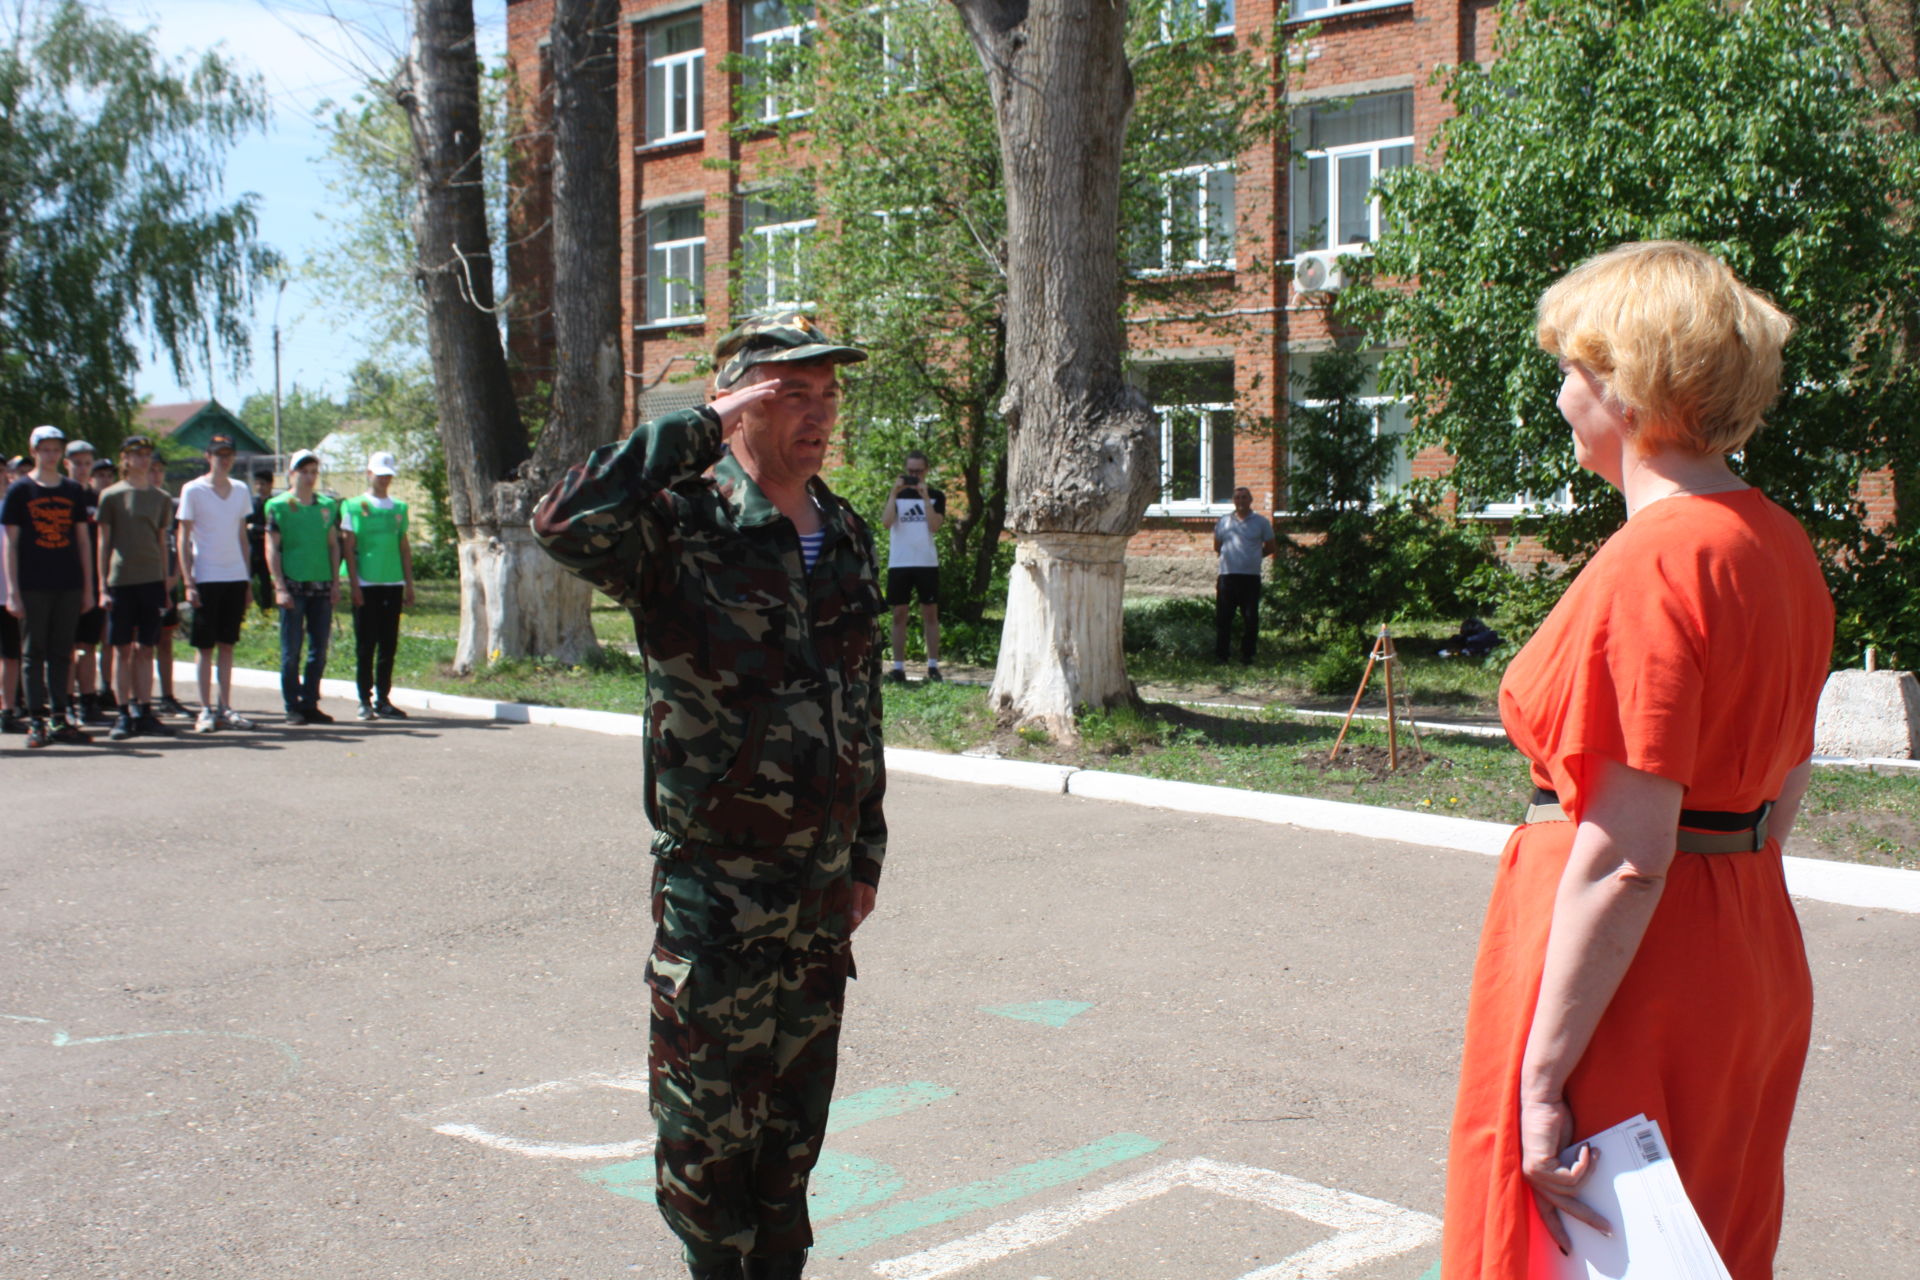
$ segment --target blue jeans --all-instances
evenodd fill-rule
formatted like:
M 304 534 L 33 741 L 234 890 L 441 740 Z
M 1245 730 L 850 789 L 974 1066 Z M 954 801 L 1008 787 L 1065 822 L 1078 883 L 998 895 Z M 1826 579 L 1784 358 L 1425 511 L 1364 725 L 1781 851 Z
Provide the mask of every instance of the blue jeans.
M 292 604 L 280 607 L 281 683 L 285 708 L 289 712 L 316 704 L 326 663 L 332 625 L 333 603 L 327 594 L 305 595 L 296 593 L 291 596 Z M 300 664 L 303 633 L 308 647 L 303 680 Z

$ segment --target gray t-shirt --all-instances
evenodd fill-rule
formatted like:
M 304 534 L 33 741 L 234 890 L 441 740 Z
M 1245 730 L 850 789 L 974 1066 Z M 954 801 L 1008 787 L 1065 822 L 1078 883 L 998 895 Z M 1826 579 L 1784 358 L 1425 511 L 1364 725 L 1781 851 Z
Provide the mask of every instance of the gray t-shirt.
M 1215 533 L 1221 544 L 1218 573 L 1223 574 L 1261 574 L 1264 544 L 1274 538 L 1271 522 L 1259 514 L 1250 514 L 1244 519 L 1238 519 L 1232 512 L 1221 517 L 1216 525 Z

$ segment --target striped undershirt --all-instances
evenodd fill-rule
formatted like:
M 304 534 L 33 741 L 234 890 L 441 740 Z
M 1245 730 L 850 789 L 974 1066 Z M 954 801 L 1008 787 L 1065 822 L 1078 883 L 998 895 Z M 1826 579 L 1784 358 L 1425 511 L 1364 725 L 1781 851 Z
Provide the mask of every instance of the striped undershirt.
M 825 539 L 825 529 L 814 533 L 798 535 L 806 568 L 810 572 L 816 563 Z

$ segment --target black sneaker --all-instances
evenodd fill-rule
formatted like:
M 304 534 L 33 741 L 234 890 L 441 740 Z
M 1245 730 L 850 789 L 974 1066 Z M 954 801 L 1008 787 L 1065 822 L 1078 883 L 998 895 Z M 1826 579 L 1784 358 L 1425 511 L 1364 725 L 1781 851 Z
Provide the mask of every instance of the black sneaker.
M 160 712 L 168 715 L 191 719 L 192 713 L 174 697 L 170 695 L 162 695 L 157 701 L 157 706 Z
M 79 697 L 78 718 L 77 723 L 95 723 L 101 721 L 103 716 L 99 695 L 83 692 Z
M 315 704 L 307 704 L 300 709 L 302 713 L 310 723 L 323 724 L 330 724 L 335 722 L 335 718 L 321 709 Z
M 54 723 L 51 732 L 52 741 L 67 745 L 83 746 L 92 744 L 92 737 L 70 718 L 61 718 Z
M 169 738 L 177 735 L 177 731 L 163 721 L 148 708 L 142 707 L 135 716 L 133 724 L 135 734 L 146 736 Z
M 375 711 L 379 718 L 385 719 L 404 720 L 409 718 L 409 714 L 386 699 L 382 699 L 375 704 Z
M 32 719 L 24 746 L 28 749 L 38 749 L 47 747 L 51 745 L 52 739 L 48 724 L 44 719 Z
M 359 721 L 368 722 L 376 720 L 378 716 L 372 704 L 365 702 L 360 702 L 355 716 Z
M 130 714 L 123 710 L 116 718 L 108 735 L 109 739 L 113 741 L 123 741 L 134 736 L 137 732 L 133 719 Z
M 0 712 L 0 733 L 7 734 L 24 734 L 28 732 L 28 721 L 26 717 L 16 710 L 8 709 Z
M 906 676 L 904 670 L 900 668 L 891 668 L 885 677 L 886 683 L 902 684 L 906 683 Z
M 940 669 L 935 665 L 928 666 L 925 679 L 929 682 L 943 682 L 944 678 Z

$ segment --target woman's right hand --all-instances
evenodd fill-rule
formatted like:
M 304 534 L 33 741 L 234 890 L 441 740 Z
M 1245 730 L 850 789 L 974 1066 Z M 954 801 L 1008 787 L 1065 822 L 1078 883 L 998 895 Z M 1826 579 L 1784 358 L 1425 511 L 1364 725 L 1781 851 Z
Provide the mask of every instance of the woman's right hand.
M 1547 1230 L 1564 1255 L 1572 1247 L 1560 1214 L 1565 1214 L 1608 1236 L 1613 1233 L 1607 1220 L 1578 1198 L 1578 1191 L 1592 1172 L 1597 1155 L 1589 1144 L 1582 1144 L 1572 1165 L 1564 1164 L 1559 1153 L 1573 1138 L 1573 1116 L 1563 1096 L 1532 1098 L 1522 1096 L 1519 1115 L 1522 1173 L 1532 1189 L 1535 1205 Z

